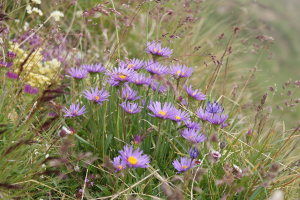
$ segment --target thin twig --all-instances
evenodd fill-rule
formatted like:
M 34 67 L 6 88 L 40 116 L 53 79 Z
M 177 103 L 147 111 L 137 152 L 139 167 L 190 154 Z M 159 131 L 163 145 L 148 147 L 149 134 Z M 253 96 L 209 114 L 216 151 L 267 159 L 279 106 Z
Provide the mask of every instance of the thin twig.
M 83 200 L 84 195 L 86 186 L 87 179 L 88 173 L 88 169 L 87 169 L 85 178 L 84 183 L 83 189 L 82 193 L 81 200 Z

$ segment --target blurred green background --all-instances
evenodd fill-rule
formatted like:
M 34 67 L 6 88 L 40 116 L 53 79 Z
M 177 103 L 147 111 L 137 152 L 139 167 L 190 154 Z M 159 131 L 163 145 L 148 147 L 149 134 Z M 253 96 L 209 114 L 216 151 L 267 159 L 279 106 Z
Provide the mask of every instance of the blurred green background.
M 275 114 L 276 118 L 285 122 L 290 127 L 295 127 L 295 122 L 300 119 L 300 111 L 298 103 L 300 96 L 300 88 L 295 85 L 295 81 L 300 79 L 300 22 L 300 0 L 237 0 L 235 1 L 219 1 L 218 14 L 224 17 L 232 17 L 238 25 L 240 25 L 254 36 L 264 36 L 271 40 L 271 44 L 261 57 L 257 63 L 258 54 L 254 55 L 245 56 L 249 62 L 240 64 L 243 66 L 252 67 L 256 65 L 257 69 L 256 77 L 255 81 L 256 87 L 260 92 L 269 91 L 273 105 L 272 109 Z M 272 93 L 268 90 L 271 86 L 275 91 Z
M 300 16 L 299 10 L 300 8 L 300 0 L 269 0 L 257 1 L 253 0 L 251 1 L 244 1 L 243 6 L 240 7 L 243 11 L 245 15 L 247 15 L 252 23 L 252 28 L 269 36 L 273 37 L 274 41 L 273 47 L 270 52 L 272 53 L 271 58 L 265 61 L 265 65 L 261 65 L 260 69 L 266 82 L 279 84 L 284 82 L 291 78 L 296 81 L 300 76 L 299 64 L 300 66 L 300 22 L 299 24 Z

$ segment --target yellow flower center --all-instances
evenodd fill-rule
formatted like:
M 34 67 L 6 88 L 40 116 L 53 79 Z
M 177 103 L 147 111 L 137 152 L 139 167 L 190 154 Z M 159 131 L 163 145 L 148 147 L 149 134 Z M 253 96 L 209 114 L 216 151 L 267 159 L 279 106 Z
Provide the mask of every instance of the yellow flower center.
M 130 164 L 134 165 L 137 164 L 138 161 L 135 157 L 131 156 L 130 157 L 129 156 L 127 160 Z
M 131 109 L 129 109 L 129 112 L 132 113 L 134 111 Z
M 139 80 L 137 78 L 136 83 L 139 83 Z
M 97 101 L 101 98 L 99 96 L 95 96 L 95 100 Z
M 130 69 L 135 66 L 133 64 L 129 64 L 126 66 Z
M 194 92 L 193 91 L 192 96 L 194 96 L 198 93 Z
M 118 165 L 118 167 L 120 170 L 124 168 L 123 167 L 122 165 Z
M 164 111 L 159 111 L 158 113 L 163 116 L 167 115 L 166 114 L 166 112 Z
M 174 117 L 178 120 L 180 120 L 182 118 L 179 116 Z
M 161 53 L 162 51 L 163 50 L 159 50 L 155 48 L 153 49 L 154 53 Z
M 176 73 L 178 74 L 176 75 L 180 75 L 181 73 L 181 71 L 179 69 Z
M 181 167 L 184 169 L 188 168 L 188 166 L 184 165 Z
M 125 79 L 127 76 L 123 74 L 120 74 L 119 77 L 121 79 Z

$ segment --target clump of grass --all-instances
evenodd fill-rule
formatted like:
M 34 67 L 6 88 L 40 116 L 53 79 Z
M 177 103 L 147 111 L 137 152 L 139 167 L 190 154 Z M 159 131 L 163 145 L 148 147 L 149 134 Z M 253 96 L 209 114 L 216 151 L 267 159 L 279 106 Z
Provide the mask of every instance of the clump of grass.
M 299 182 L 299 172 L 296 150 L 299 125 L 289 129 L 273 120 L 269 104 L 273 89 L 259 97 L 252 92 L 256 69 L 236 69 L 236 61 L 247 47 L 239 42 L 241 38 L 252 41 L 243 34 L 242 27 L 236 26 L 228 30 L 216 31 L 227 19 L 209 28 L 212 8 L 210 4 L 183 1 L 173 2 L 139 2 L 124 4 L 113 1 L 97 5 L 93 2 L 60 2 L 53 10 L 62 10 L 64 15 L 61 22 L 57 22 L 46 8 L 49 2 L 37 4 L 30 0 L 30 5 L 41 9 L 46 16 L 26 13 L 22 25 L 27 21 L 33 29 L 26 33 L 6 20 L 16 16 L 24 16 L 26 3 L 6 1 L 3 22 L 10 24 L 11 30 L 1 33 L 6 45 L 2 50 L 1 91 L 1 127 L 0 168 L 0 194 L 2 198 L 25 198 L 114 199 L 227 199 L 266 199 L 275 191 L 282 190 L 290 199 L 297 195 L 295 188 Z M 57 73 L 43 73 L 46 66 L 55 70 L 57 65 L 53 66 L 44 64 L 50 59 L 56 59 L 61 64 Z M 32 71 L 53 81 L 40 81 L 36 86 L 29 75 Z M 12 56 L 15 49 L 9 49 L 13 37 L 25 56 Z M 42 59 L 29 59 L 38 52 L 42 52 Z M 16 78 L 7 76 L 8 71 L 16 73 Z M 50 32 L 51 28 L 55 30 L 52 38 Z

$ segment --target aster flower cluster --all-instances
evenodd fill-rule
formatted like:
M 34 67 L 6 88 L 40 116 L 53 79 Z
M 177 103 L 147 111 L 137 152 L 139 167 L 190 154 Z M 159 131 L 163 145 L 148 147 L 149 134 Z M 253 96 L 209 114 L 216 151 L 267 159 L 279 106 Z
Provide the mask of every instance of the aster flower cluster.
M 146 52 L 153 55 L 153 60 L 143 61 L 135 58 L 119 62 L 117 67 L 106 70 L 103 65 L 99 64 L 91 65 L 83 65 L 77 68 L 72 68 L 67 71 L 74 79 L 83 79 L 87 78 L 89 73 L 104 73 L 103 80 L 101 81 L 102 87 L 111 87 L 116 93 L 118 100 L 123 100 L 118 105 L 118 109 L 123 109 L 122 117 L 125 121 L 122 123 L 127 123 L 126 119 L 129 119 L 132 115 L 141 116 L 144 109 L 148 109 L 148 115 L 158 119 L 159 126 L 170 121 L 180 138 L 185 141 L 190 150 L 188 152 L 189 156 L 181 157 L 172 162 L 174 168 L 179 172 L 184 172 L 197 166 L 202 163 L 198 159 L 199 153 L 198 149 L 207 139 L 205 127 L 207 127 L 204 123 L 206 121 L 213 125 L 220 125 L 224 128 L 228 116 L 223 114 L 224 110 L 223 106 L 215 102 L 208 101 L 205 107 L 197 109 L 195 113 L 191 110 L 190 103 L 200 101 L 204 101 L 208 98 L 199 89 L 195 89 L 190 85 L 183 85 L 178 87 L 180 80 L 184 78 L 188 78 L 192 75 L 193 69 L 184 65 L 174 64 L 169 67 L 159 62 L 159 56 L 164 57 L 168 57 L 172 55 L 172 50 L 163 47 L 158 43 L 153 42 L 148 44 Z M 150 163 L 150 159 L 148 155 L 144 155 L 140 148 L 136 148 L 126 145 L 112 161 L 115 171 L 120 171 L 129 168 L 144 168 L 148 167 Z M 110 93 L 105 89 L 100 89 L 96 86 L 83 90 L 83 97 L 99 106 L 106 101 L 110 101 Z M 176 90 L 172 86 L 172 80 L 177 83 L 177 91 L 185 90 L 186 94 L 181 95 L 180 107 L 169 101 L 162 101 L 160 97 L 167 96 L 168 89 Z M 73 104 L 68 108 L 64 108 L 65 117 L 74 117 L 82 115 L 86 113 L 85 106 L 80 106 L 80 104 Z M 133 142 L 135 146 L 141 146 L 143 141 L 148 135 L 144 133 L 135 134 Z M 147 89 L 147 94 L 139 93 L 143 88 Z M 123 118 L 125 112 L 129 118 Z M 170 80 L 164 80 L 169 77 L 173 78 Z M 148 93 L 151 88 L 154 92 Z M 184 101 L 186 97 L 189 101 Z M 159 144 L 155 148 L 159 148 Z M 129 123 L 132 123 L 130 118 Z M 199 123 L 201 120 L 203 124 Z M 154 94 L 152 98 L 151 94 Z
M 108 101 L 109 94 L 108 91 L 107 91 L 103 89 L 98 89 L 98 87 L 93 88 L 87 89 L 83 91 L 84 97 L 90 101 L 98 104 L 102 104 L 104 101 Z M 63 112 L 66 114 L 63 116 L 68 117 L 76 117 L 82 115 L 86 113 L 86 109 L 85 106 L 80 107 L 80 104 L 71 104 L 69 109 L 64 107 Z
M 168 102 L 167 102 L 163 104 L 161 102 L 155 101 L 156 102 L 151 102 L 148 107 L 148 108 L 151 112 L 149 115 L 153 117 L 157 117 L 163 119 L 168 119 L 177 122 L 188 121 L 190 117 L 189 113 L 176 108 L 172 103 Z
M 151 102 L 148 108 L 151 112 L 150 114 L 151 116 L 163 119 L 168 119 L 177 122 L 177 123 L 184 122 L 184 124 L 187 128 L 183 129 L 181 132 L 181 136 L 188 141 L 193 145 L 203 142 L 206 140 L 206 136 L 204 134 L 200 133 L 201 128 L 200 124 L 196 122 L 190 121 L 190 116 L 188 112 L 178 109 L 173 105 L 169 102 L 162 104 L 159 102 Z M 198 155 L 198 151 L 194 148 L 192 152 L 190 152 L 191 158 L 185 157 L 181 157 L 178 161 L 177 159 L 173 161 L 173 165 L 175 169 L 179 172 L 183 172 L 188 170 L 199 164 L 197 160 L 196 159 Z

